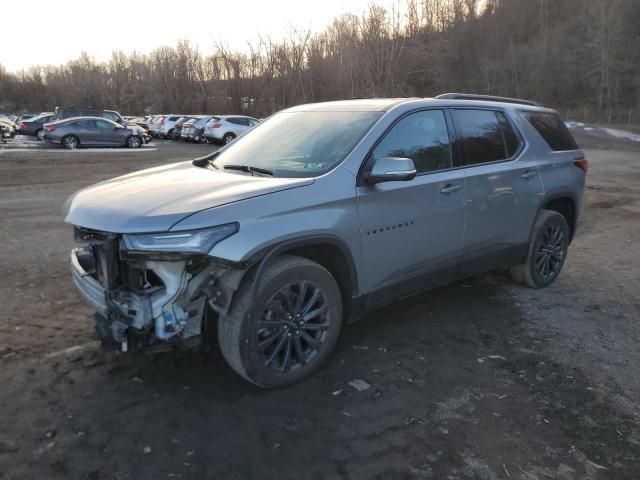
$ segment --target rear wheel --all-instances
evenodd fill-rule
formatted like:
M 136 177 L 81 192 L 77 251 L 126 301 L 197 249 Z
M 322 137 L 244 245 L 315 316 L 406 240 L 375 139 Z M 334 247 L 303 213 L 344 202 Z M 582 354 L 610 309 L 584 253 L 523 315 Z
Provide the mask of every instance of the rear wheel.
M 236 138 L 236 135 L 230 132 L 228 133 L 226 133 L 223 137 L 223 143 L 226 144 L 230 143 L 232 141 Z
M 74 135 L 68 135 L 64 137 L 63 136 L 62 143 L 67 149 L 75 149 L 79 147 L 80 143 L 79 138 Z
M 132 135 L 127 138 L 126 142 L 126 146 L 129 148 L 140 148 L 142 145 L 142 140 L 139 136 L 135 135 Z
M 227 316 L 219 319 L 219 341 L 222 353 L 232 368 L 250 382 L 265 388 L 284 387 L 305 379 L 317 370 L 328 357 L 335 345 L 341 328 L 342 318 L 342 299 L 340 290 L 333 276 L 323 266 L 305 258 L 286 255 L 275 260 L 273 264 L 267 267 L 260 284 L 260 290 L 255 296 L 253 278 L 245 280 L 236 294 L 236 298 Z
M 536 219 L 531 236 L 528 254 L 525 263 L 511 267 L 510 274 L 515 282 L 533 288 L 543 288 L 551 284 L 558 276 L 564 264 L 568 248 L 570 233 L 568 225 L 564 216 L 557 212 L 549 210 L 541 210 Z

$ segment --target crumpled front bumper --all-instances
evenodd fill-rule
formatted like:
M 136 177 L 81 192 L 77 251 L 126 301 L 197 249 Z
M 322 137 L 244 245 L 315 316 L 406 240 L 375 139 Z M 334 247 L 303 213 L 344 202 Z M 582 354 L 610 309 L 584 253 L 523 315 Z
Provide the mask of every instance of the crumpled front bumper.
M 72 249 L 70 261 L 72 277 L 75 285 L 86 302 L 95 308 L 96 312 L 106 317 L 108 309 L 106 299 L 106 291 L 99 281 L 92 277 L 90 273 L 86 271 L 82 261 L 82 256 L 83 250 L 78 248 Z
M 108 279 L 101 281 L 105 273 L 104 256 L 90 247 L 73 249 L 70 258 L 70 267 L 74 284 L 85 301 L 96 310 L 96 330 L 101 340 L 121 345 L 122 350 L 147 348 L 152 345 L 185 344 L 193 345 L 198 344 L 207 297 L 200 293 L 202 289 L 216 271 L 224 271 L 215 265 L 209 265 L 193 276 L 187 272 L 185 261 L 161 261 L 145 260 L 143 265 L 157 276 L 163 285 L 150 287 L 148 293 L 142 293 L 131 290 L 126 284 L 110 287 Z

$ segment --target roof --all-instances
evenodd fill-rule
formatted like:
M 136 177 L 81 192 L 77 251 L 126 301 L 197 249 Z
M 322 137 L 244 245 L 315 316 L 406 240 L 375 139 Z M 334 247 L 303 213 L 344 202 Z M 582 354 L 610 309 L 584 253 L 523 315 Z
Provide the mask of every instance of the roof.
M 445 94 L 445 95 L 433 98 L 391 98 L 369 99 L 359 99 L 338 101 L 299 105 L 285 110 L 291 112 L 314 111 L 386 111 L 397 106 L 411 106 L 416 107 L 439 106 L 443 107 L 462 106 L 478 108 L 490 106 L 507 109 L 512 108 L 522 108 L 540 110 L 550 110 L 533 102 L 521 100 L 528 103 L 520 103 L 515 99 L 507 97 L 494 97 L 466 94 Z M 453 98 L 452 95 L 460 95 L 460 98 Z
M 111 120 L 103 117 L 91 116 L 80 116 L 76 117 L 71 117 L 60 120 L 53 123 L 62 123 L 70 121 L 85 120 L 102 120 L 114 123 L 116 123 Z
M 286 110 L 291 112 L 302 111 L 384 111 L 396 104 L 405 102 L 413 99 L 405 98 L 380 98 L 376 99 L 358 99 L 307 104 L 296 106 Z

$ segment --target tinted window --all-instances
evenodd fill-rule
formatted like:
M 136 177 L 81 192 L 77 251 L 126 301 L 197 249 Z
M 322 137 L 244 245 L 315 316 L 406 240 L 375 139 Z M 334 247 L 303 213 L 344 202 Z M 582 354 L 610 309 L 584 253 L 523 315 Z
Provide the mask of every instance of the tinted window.
M 243 125 L 241 119 L 235 118 L 227 118 L 226 120 L 230 123 L 237 125 Z
M 80 121 L 70 122 L 72 123 L 70 124 L 76 128 L 94 128 L 94 122 L 90 120 L 78 120 Z
M 520 139 L 509 122 L 507 120 L 504 114 L 500 112 L 495 112 L 498 118 L 501 125 L 503 135 L 506 148 L 506 153 L 508 158 L 512 157 L 518 150 L 520 146 Z
M 103 117 L 116 122 L 120 120 L 120 117 L 114 112 L 104 112 L 102 116 L 104 116 Z
M 523 114 L 531 124 L 543 138 L 553 151 L 558 151 L 575 150 L 579 148 L 568 129 L 558 114 L 553 113 L 535 112 L 524 112 Z
M 372 155 L 374 160 L 385 157 L 402 157 L 413 159 L 417 172 L 426 172 L 451 168 L 452 162 L 451 147 L 446 122 L 443 111 L 437 110 L 428 110 L 411 114 L 400 120 L 386 135 L 374 150 Z
M 499 120 L 497 112 L 486 110 L 469 110 L 455 109 L 455 115 L 463 137 L 463 147 L 467 164 L 478 164 L 499 161 L 510 157 L 505 139 L 505 129 Z
M 116 126 L 111 123 L 106 121 L 100 120 L 96 120 L 95 123 L 98 128 L 103 129 L 112 129 Z

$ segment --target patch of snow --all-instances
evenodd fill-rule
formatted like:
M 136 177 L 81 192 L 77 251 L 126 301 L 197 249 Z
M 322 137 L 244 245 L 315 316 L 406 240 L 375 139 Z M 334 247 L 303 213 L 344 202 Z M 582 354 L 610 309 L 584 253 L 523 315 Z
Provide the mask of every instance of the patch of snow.
M 601 129 L 613 137 L 626 139 L 637 142 L 640 142 L 640 135 L 630 132 L 622 130 L 606 128 Z
M 567 127 L 568 128 L 572 129 L 573 128 L 581 128 L 585 127 L 585 124 L 581 122 L 571 121 L 566 121 L 565 124 Z

